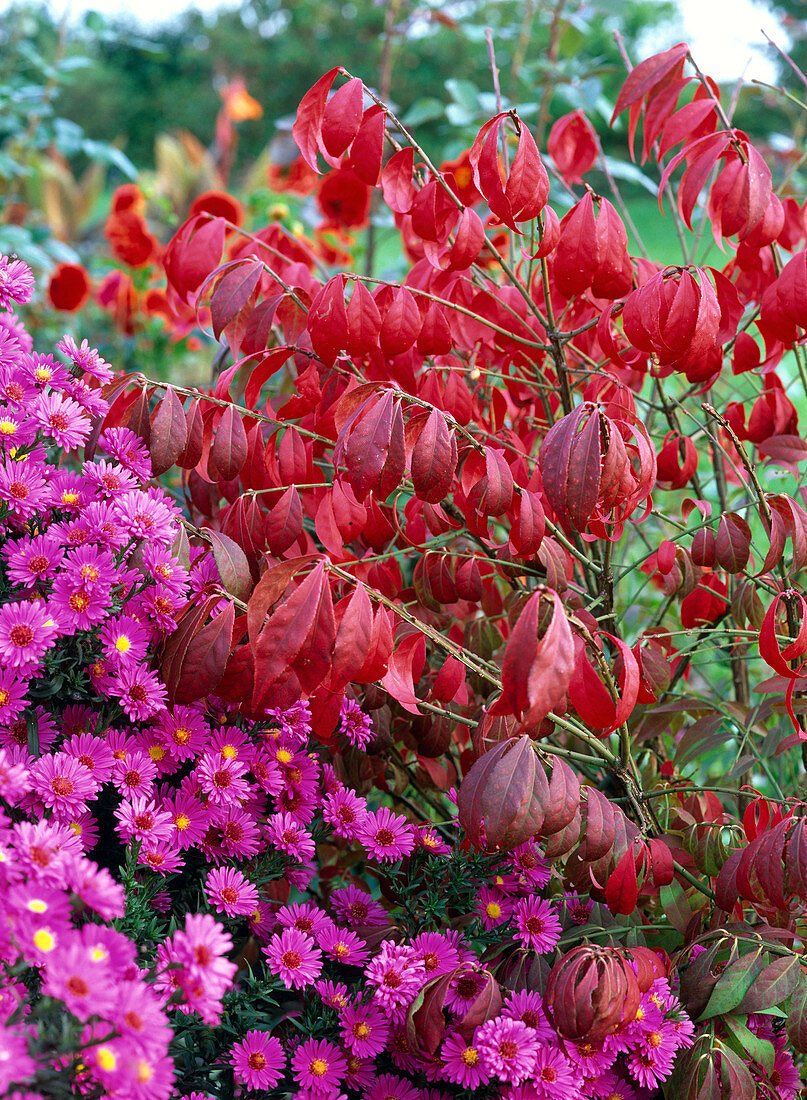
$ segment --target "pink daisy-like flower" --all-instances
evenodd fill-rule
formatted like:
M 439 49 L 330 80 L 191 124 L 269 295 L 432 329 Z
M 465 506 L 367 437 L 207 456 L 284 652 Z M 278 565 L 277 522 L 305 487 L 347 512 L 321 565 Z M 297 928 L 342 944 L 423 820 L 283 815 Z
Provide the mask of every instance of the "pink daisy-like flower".
M 483 1065 L 479 1051 L 473 1043 L 468 1043 L 460 1034 L 450 1034 L 444 1039 L 440 1052 L 440 1058 L 446 1079 L 467 1089 L 474 1089 L 489 1082 L 489 1075 Z
M 180 853 L 170 842 L 145 840 L 139 851 L 137 862 L 164 876 L 175 873 L 182 869 L 184 861 Z
M 58 957 L 49 962 L 42 988 L 44 993 L 63 1000 L 68 1009 L 82 1021 L 94 1015 L 104 1016 L 110 1012 L 114 1003 L 115 990 L 105 962 L 94 960 L 77 936 L 67 942 L 58 952 Z
M 469 1009 L 480 994 L 487 983 L 488 977 L 483 971 L 470 964 L 466 964 L 451 982 L 446 993 L 445 1006 L 461 1016 Z
M 63 751 L 52 755 L 44 755 L 34 762 L 30 770 L 33 788 L 37 796 L 60 817 L 80 814 L 85 808 L 86 802 L 95 797 L 99 787 L 90 773 L 72 756 Z
M 26 304 L 32 296 L 35 284 L 34 277 L 30 267 L 24 261 L 17 259 L 11 259 L 7 256 L 0 256 L 0 309 L 11 311 L 13 302 L 20 304 Z
M 123 491 L 129 491 L 137 488 L 138 483 L 131 473 L 118 464 L 107 462 L 104 458 L 94 461 L 86 461 L 82 467 L 82 474 L 88 484 L 95 486 L 97 492 L 103 499 L 108 499 Z
M 6 725 L 23 712 L 27 705 L 26 695 L 27 691 L 27 681 L 22 678 L 9 668 L 0 668 L 0 725 Z
M 350 1002 L 349 992 L 347 986 L 343 984 L 324 979 L 320 979 L 313 984 L 314 989 L 321 999 L 324 1005 L 335 1009 L 340 1015 Z
M 46 508 L 48 495 L 47 484 L 39 466 L 29 461 L 16 461 L 9 459 L 0 463 L 0 502 L 4 500 L 12 515 L 19 521 L 25 521 L 37 512 Z
M 595 1078 L 611 1068 L 617 1057 L 616 1051 L 604 1049 L 602 1046 L 585 1041 L 575 1042 L 564 1043 L 565 1053 L 570 1063 L 578 1069 L 581 1075 L 587 1079 Z
M 550 902 L 533 897 L 517 899 L 515 910 L 515 922 L 522 943 L 540 954 L 546 953 L 555 947 L 560 937 L 562 929 L 557 913 Z
M 372 996 L 387 1010 L 392 1010 L 400 1006 L 409 1005 L 426 981 L 425 969 L 422 961 L 416 957 L 411 947 L 397 944 L 390 940 L 386 940 L 381 943 L 379 952 L 366 968 L 366 981 L 376 987 Z
M 365 890 L 353 885 L 333 890 L 331 897 L 331 903 L 338 918 L 355 927 L 385 927 L 389 922 L 389 917 L 386 911 Z
M 355 701 L 345 698 L 342 704 L 340 715 L 341 731 L 351 745 L 363 749 L 374 739 L 375 735 L 370 716 L 364 713 Z
M 123 666 L 117 670 L 111 679 L 109 694 L 118 699 L 122 708 L 128 717 L 134 721 L 142 721 L 155 716 L 165 709 L 167 690 L 156 673 L 140 666 L 130 668 Z
M 366 1100 L 423 1100 L 422 1092 L 409 1081 L 392 1074 L 385 1074 L 377 1077 L 371 1087 L 367 1089 L 364 1095 Z
M 449 855 L 451 850 L 448 845 L 436 831 L 431 827 L 426 825 L 416 826 L 415 847 L 425 850 L 432 855 Z
M 83 587 L 66 572 L 62 572 L 54 579 L 51 602 L 61 634 L 71 634 L 88 629 L 105 618 L 109 612 L 110 589 L 108 585 L 97 585 L 90 589 Z
M 71 360 L 75 367 L 102 382 L 108 382 L 112 376 L 112 369 L 101 356 L 97 350 L 91 347 L 85 338 L 79 347 L 71 335 L 66 335 L 56 344 L 56 348 Z
M 125 468 L 131 471 L 139 480 L 144 481 L 151 477 L 151 459 L 147 448 L 143 441 L 131 429 L 121 427 L 105 429 L 99 437 L 99 446 L 114 458 Z
M 550 877 L 550 867 L 548 862 L 541 853 L 534 841 L 528 841 L 513 850 L 511 854 L 511 859 L 514 872 L 526 883 L 538 889 L 542 889 L 548 882 Z
M 126 615 L 106 620 L 99 632 L 99 638 L 104 656 L 114 664 L 137 664 L 143 661 L 151 638 L 150 631 L 141 623 Z
M 319 977 L 322 967 L 322 956 L 320 951 L 309 938 L 293 929 L 285 929 L 281 934 L 275 933 L 264 950 L 267 960 L 268 969 L 280 978 L 286 988 L 303 989 Z
M 559 1049 L 550 1045 L 540 1045 L 536 1052 L 529 1086 L 535 1091 L 531 1094 L 539 1100 L 572 1100 L 579 1095 L 580 1074 Z
M 170 840 L 173 831 L 171 815 L 158 807 L 151 797 L 142 795 L 133 798 L 130 802 L 123 801 L 114 814 L 118 822 L 116 830 L 125 841 L 135 840 L 147 840 L 151 843 Z
M 24 674 L 33 670 L 40 662 L 42 656 L 53 644 L 57 635 L 56 624 L 46 608 L 35 602 L 6 603 L 0 610 L 0 658 L 6 668 L 18 669 Z
M 126 798 L 131 800 L 138 796 L 151 796 L 153 785 L 157 772 L 153 762 L 143 751 L 135 750 L 128 753 L 125 759 L 116 760 L 111 777 L 114 784 Z
M 249 859 L 256 855 L 264 846 L 255 817 L 240 808 L 212 808 L 212 823 L 219 834 L 222 852 L 239 859 Z
M 162 806 L 170 815 L 173 827 L 171 838 L 172 843 L 182 850 L 194 847 L 202 840 L 210 821 L 210 812 L 198 799 L 189 794 L 179 792 L 164 800 Z
M 229 961 L 226 956 L 232 948 L 232 939 L 210 914 L 189 914 L 185 915 L 185 930 L 178 930 L 168 942 L 174 957 L 188 969 L 188 983 L 200 982 L 223 990 L 229 988 L 237 968 L 236 964 Z
M 324 930 L 318 935 L 318 942 L 326 956 L 346 965 L 361 965 L 368 956 L 369 952 L 364 943 L 354 931 L 333 925 Z
M 521 1020 L 524 1024 L 535 1032 L 538 1039 L 542 1041 L 548 1041 L 555 1038 L 556 1034 L 548 1020 L 543 1008 L 543 998 L 536 992 L 524 990 L 510 994 L 502 1010 L 501 1014 L 506 1017 Z
M 338 836 L 351 840 L 355 839 L 366 822 L 368 812 L 366 806 L 366 800 L 347 788 L 342 787 L 335 792 L 327 796 L 322 805 L 323 819 L 333 827 L 334 833 Z
M 637 1082 L 645 1088 L 654 1088 L 671 1074 L 677 1049 L 677 1044 L 670 1034 L 661 1029 L 646 1034 L 628 1055 L 627 1062 L 630 1073 Z
M 539 1045 L 535 1033 L 519 1020 L 510 1019 L 499 1016 L 485 1022 L 475 1031 L 474 1042 L 481 1056 L 483 1065 L 488 1072 L 512 1084 L 518 1084 L 530 1075 Z
M 79 404 L 70 398 L 57 393 L 42 393 L 32 411 L 34 421 L 46 437 L 53 439 L 56 444 L 67 452 L 74 450 L 85 443 L 91 430 L 91 421 Z
M 151 539 L 170 544 L 173 540 L 176 528 L 174 513 L 162 495 L 151 496 L 146 490 L 134 490 L 117 495 L 113 501 L 113 512 L 116 519 L 126 528 L 130 535 L 139 538 Z
M 410 854 L 414 848 L 414 827 L 408 823 L 403 816 L 394 814 L 385 806 L 374 812 L 369 812 L 364 824 L 358 833 L 358 838 L 367 850 L 371 857 L 381 862 L 392 862 Z
M 48 579 L 53 576 L 64 556 L 64 547 L 48 532 L 29 538 L 24 538 L 16 542 L 8 542 L 2 550 L 2 555 L 7 563 L 7 572 L 10 580 L 27 588 L 32 587 L 40 580 Z
M 286 1068 L 286 1057 L 279 1039 L 264 1032 L 250 1029 L 243 1038 L 232 1047 L 230 1059 L 236 1081 L 253 1089 L 272 1089 L 283 1076 Z
M 350 1051 L 361 1057 L 374 1056 L 384 1048 L 389 1035 L 389 1022 L 380 1008 L 371 1003 L 364 1005 L 351 1004 L 345 1007 L 341 1015 L 340 1023 L 343 1042 Z
M 323 932 L 334 927 L 333 922 L 329 916 L 317 907 L 314 901 L 302 903 L 291 903 L 280 908 L 277 913 L 277 920 L 279 925 L 284 928 L 292 928 L 301 933 L 318 939 Z
M 485 929 L 490 930 L 509 921 L 512 915 L 513 909 L 512 902 L 499 891 L 488 887 L 482 887 L 478 892 L 474 911 L 478 914 Z
M 426 974 L 430 979 L 453 970 L 460 965 L 461 960 L 459 952 L 446 936 L 440 933 L 421 933 L 412 940 L 411 945 L 416 957 L 423 962 Z
M 16 804 L 28 787 L 28 767 L 22 763 L 15 763 L 7 751 L 0 747 L 0 797 L 11 805 Z M 0 863 L 4 862 L 0 857 Z
M 211 805 L 223 805 L 242 802 L 249 797 L 249 783 L 245 778 L 247 767 L 246 762 L 234 759 L 222 760 L 220 755 L 213 752 L 206 752 L 193 774 L 201 791 Z
M 158 726 L 165 736 L 166 742 L 171 748 L 172 753 L 176 759 L 183 761 L 199 757 L 206 747 L 209 739 L 209 730 L 200 711 L 190 707 L 177 705 L 172 709 L 161 713 L 158 719 Z
M 302 860 L 313 857 L 315 851 L 313 837 L 289 813 L 278 813 L 268 818 L 266 830 L 268 837 L 282 851 L 293 859 Z
M 219 912 L 223 912 L 230 916 L 246 915 L 254 911 L 258 903 L 258 891 L 239 870 L 230 868 L 217 868 L 210 871 L 205 882 L 205 895 L 210 905 Z
M 346 1071 L 346 1061 L 338 1047 L 325 1040 L 308 1039 L 299 1045 L 292 1056 L 292 1066 L 295 1078 L 303 1088 L 311 1089 L 318 1093 L 334 1094 Z

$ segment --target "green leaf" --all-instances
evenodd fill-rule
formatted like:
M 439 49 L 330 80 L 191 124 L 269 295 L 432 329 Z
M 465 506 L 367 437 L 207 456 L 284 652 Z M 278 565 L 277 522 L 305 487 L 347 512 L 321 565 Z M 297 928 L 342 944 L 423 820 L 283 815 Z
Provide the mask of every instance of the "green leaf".
M 740 1056 L 749 1056 L 770 1075 L 773 1071 L 775 1051 L 772 1043 L 751 1032 L 744 1022 L 738 1016 L 729 1015 L 722 1021 L 730 1033 L 728 1041 Z M 731 1043 L 732 1037 L 736 1042 Z
M 699 1021 L 728 1014 L 740 1004 L 766 965 L 767 959 L 760 948 L 732 962 L 721 976 L 714 988 L 705 1008 L 699 1017 Z
M 798 985 L 801 972 L 800 960 L 796 955 L 777 957 L 761 971 L 738 1007 L 748 1014 L 782 1003 L 792 994 Z
M 443 118 L 445 114 L 445 104 L 435 98 L 427 97 L 415 101 L 402 120 L 407 127 L 416 127 Z

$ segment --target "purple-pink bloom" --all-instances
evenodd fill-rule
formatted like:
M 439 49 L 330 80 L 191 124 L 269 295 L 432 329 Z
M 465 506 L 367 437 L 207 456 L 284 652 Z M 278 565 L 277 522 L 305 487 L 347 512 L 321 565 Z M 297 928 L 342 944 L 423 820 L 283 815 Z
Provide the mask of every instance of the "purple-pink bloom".
M 482 1059 L 482 1063 L 488 1072 L 512 1084 L 518 1084 L 530 1076 L 538 1049 L 538 1041 L 535 1033 L 519 1020 L 499 1016 L 485 1022 L 475 1032 L 474 1041 Z
M 559 940 L 562 929 L 557 913 L 550 902 L 535 897 L 519 898 L 515 906 L 515 922 L 521 941 L 526 947 L 531 948 L 539 954 L 543 954 L 553 949 Z
M 489 1080 L 489 1075 L 483 1065 L 479 1051 L 473 1042 L 467 1042 L 460 1034 L 449 1034 L 444 1038 L 440 1053 L 440 1058 L 446 1079 L 467 1089 L 475 1089 Z
M 275 933 L 264 950 L 267 960 L 268 969 L 280 978 L 286 988 L 303 989 L 319 977 L 322 967 L 322 956 L 320 951 L 309 938 L 293 929 L 284 929 L 282 933 Z
M 358 838 L 373 859 L 383 862 L 392 862 L 410 854 L 414 848 L 414 828 L 403 816 L 394 814 L 385 806 L 374 812 L 369 812 L 365 821 L 358 833 Z
M 249 1030 L 244 1037 L 232 1047 L 230 1059 L 236 1081 L 253 1089 L 272 1089 L 284 1075 L 286 1064 L 286 1057 L 279 1039 L 262 1031 Z
M 292 1056 L 292 1066 L 296 1080 L 303 1087 L 325 1095 L 334 1094 L 339 1083 L 345 1075 L 347 1064 L 338 1047 L 326 1040 L 312 1039 L 306 1040 L 299 1045 Z
M 216 868 L 210 871 L 205 882 L 205 895 L 210 905 L 219 912 L 224 912 L 229 916 L 248 915 L 255 910 L 259 899 L 257 890 L 237 868 L 227 868 Z
M 42 656 L 53 644 L 57 635 L 57 627 L 47 608 L 36 602 L 5 603 L 0 609 L 0 656 L 5 667 L 17 669 L 24 673 L 32 671 L 40 662 Z
M 33 293 L 35 283 L 33 274 L 30 268 L 24 261 L 17 259 L 11 259 L 7 256 L 0 256 L 0 309 L 11 311 L 13 302 L 23 305 L 29 301 Z

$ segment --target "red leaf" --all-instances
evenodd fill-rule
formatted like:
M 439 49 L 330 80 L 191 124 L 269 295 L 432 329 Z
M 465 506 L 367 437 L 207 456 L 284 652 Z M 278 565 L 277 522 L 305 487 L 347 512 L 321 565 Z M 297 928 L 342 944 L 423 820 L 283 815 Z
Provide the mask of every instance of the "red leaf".
M 292 485 L 285 490 L 274 505 L 266 514 L 264 532 L 267 544 L 272 554 L 277 555 L 284 553 L 299 537 L 303 528 L 303 510 L 298 490 Z
M 216 565 L 224 587 L 229 594 L 244 602 L 248 599 L 253 587 L 253 582 L 248 560 L 240 545 L 223 533 L 207 528 L 202 528 L 210 540 Z
M 385 109 L 379 105 L 374 105 L 365 111 L 359 130 L 351 146 L 348 166 L 353 170 L 360 180 L 371 187 L 375 187 L 378 182 L 382 166 L 386 117 Z
M 379 339 L 381 350 L 388 356 L 398 355 L 408 350 L 414 345 L 421 328 L 421 315 L 414 296 L 406 287 L 402 286 L 397 288 L 383 287 L 374 295 L 382 318 Z
M 319 167 L 317 161 L 317 152 L 320 141 L 321 128 L 329 93 L 339 69 L 334 68 L 320 78 L 312 88 L 305 94 L 300 102 L 292 129 L 292 136 L 298 147 L 304 160 L 314 172 L 319 173 Z
M 315 624 L 319 613 L 323 587 L 325 583 L 323 562 L 319 562 L 298 587 L 294 589 L 271 615 L 258 636 L 254 645 L 255 665 L 255 689 L 252 704 L 255 711 L 269 704 L 274 686 L 291 667 L 302 650 Z
M 547 150 L 564 180 L 571 185 L 578 183 L 582 184 L 582 176 L 597 164 L 598 144 L 596 132 L 582 111 L 578 110 L 559 118 L 551 128 L 547 143 Z
M 199 462 L 202 456 L 203 448 L 203 437 L 204 433 L 201 401 L 196 397 L 189 406 L 185 414 L 187 435 L 185 446 L 176 461 L 177 465 L 185 469 L 193 469 Z
M 170 385 L 166 390 L 165 395 L 155 411 L 151 420 L 150 431 L 149 450 L 151 457 L 153 475 L 158 476 L 165 472 L 177 463 L 187 444 L 187 426 L 184 406 Z
M 364 666 L 369 656 L 373 629 L 373 614 L 372 605 L 364 585 L 360 583 L 346 602 L 336 633 L 331 674 L 331 685 L 334 690 L 343 688 Z
M 256 259 L 247 259 L 237 262 L 217 282 L 210 301 L 211 319 L 214 335 L 218 341 L 222 332 L 238 315 L 250 301 L 260 281 L 264 271 L 264 265 Z
M 233 405 L 228 405 L 217 425 L 210 450 L 208 465 L 208 471 L 212 477 L 222 481 L 232 481 L 238 474 L 246 459 L 248 447 L 246 432 L 240 414 Z
M 546 434 L 539 453 L 539 462 L 546 496 L 561 522 L 578 530 L 584 529 L 595 507 L 599 491 L 601 469 L 600 415 L 593 403 L 585 402 L 559 421 Z
M 357 279 L 346 312 L 348 331 L 347 351 L 350 356 L 361 356 L 378 348 L 381 325 L 381 316 L 373 297 L 361 281 Z
M 435 409 L 431 409 L 412 452 L 411 467 L 412 481 L 416 495 L 422 500 L 432 503 L 438 503 L 447 495 L 453 482 L 457 458 L 456 443 L 443 415 Z
M 686 43 L 679 43 L 668 50 L 644 60 L 631 70 L 620 91 L 610 120 L 612 125 L 620 113 L 628 107 L 641 101 L 669 73 L 685 58 L 689 48 Z
M 800 672 L 790 668 L 787 662 L 802 656 L 807 650 L 807 603 L 802 595 L 797 592 L 791 591 L 787 593 L 777 593 L 765 615 L 759 635 L 759 652 L 764 661 L 779 674 L 790 679 L 797 677 Z M 800 611 L 800 621 L 797 637 L 782 649 L 776 639 L 777 627 L 777 618 L 776 614 L 779 602 L 786 597 L 798 600 Z
M 483 515 L 492 516 L 499 516 L 508 510 L 512 501 L 514 484 L 512 472 L 502 452 L 485 447 L 486 475 L 484 479 L 484 489 L 477 508 Z
M 632 845 L 625 852 L 610 875 L 605 888 L 605 897 L 606 903 L 613 913 L 629 916 L 635 909 L 638 897 L 638 886 L 636 866 L 634 853 Z
M 364 98 L 363 82 L 358 78 L 352 78 L 335 92 L 326 105 L 322 115 L 320 130 L 322 142 L 327 152 L 334 157 L 340 157 L 348 148 L 358 133 L 362 121 Z
M 419 714 L 417 697 L 413 688 L 420 679 L 425 661 L 425 637 L 417 631 L 400 642 L 390 658 L 387 671 L 381 680 L 382 685 L 400 704 L 408 713 Z
M 394 212 L 402 215 L 408 213 L 416 196 L 416 191 L 413 184 L 414 152 L 413 147 L 407 147 L 391 155 L 381 173 L 381 182 L 385 204 Z
M 515 556 L 527 558 L 534 556 L 540 547 L 545 531 L 545 515 L 539 494 L 525 489 L 520 494 L 517 517 L 511 526 L 510 535 L 510 544 Z
M 247 383 L 244 396 L 244 402 L 247 407 L 255 409 L 258 403 L 261 390 L 266 381 L 285 365 L 292 354 L 292 350 L 286 347 L 275 348 L 268 352 L 252 370 Z
M 527 713 L 526 722 L 532 724 L 541 721 L 565 696 L 574 670 L 574 646 L 570 627 L 557 593 L 550 589 L 539 589 L 528 600 L 508 638 L 502 664 L 502 703 L 518 716 Z M 551 604 L 551 617 L 542 637 L 538 640 L 538 632 L 547 607 L 541 603 L 548 600 Z
M 728 513 L 720 516 L 715 542 L 715 555 L 717 564 L 728 573 L 733 574 L 741 572 L 745 569 L 750 555 L 751 531 L 745 520 L 740 516 L 734 513 Z
M 172 697 L 172 702 L 183 704 L 191 703 L 212 693 L 224 673 L 230 652 L 235 614 L 234 604 L 228 603 L 227 608 L 199 630 L 192 638 L 187 648 Z
M 181 300 L 187 304 L 220 262 L 224 245 L 226 228 L 224 219 L 220 217 L 210 219 L 205 215 L 196 215 L 181 226 L 169 243 L 163 256 L 163 263 L 169 283 L 175 289 Z
M 344 298 L 345 292 L 344 276 L 339 274 L 327 282 L 314 298 L 308 311 L 307 326 L 313 349 L 325 362 L 331 363 L 335 360 L 337 353 L 347 347 L 348 335 L 348 324 Z

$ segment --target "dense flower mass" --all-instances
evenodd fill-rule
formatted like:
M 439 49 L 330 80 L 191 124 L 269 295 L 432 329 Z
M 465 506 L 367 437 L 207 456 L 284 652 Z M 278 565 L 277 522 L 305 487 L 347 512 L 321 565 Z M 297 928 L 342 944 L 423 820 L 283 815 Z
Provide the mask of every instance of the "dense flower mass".
M 794 1100 L 800 1084 L 793 1049 L 807 1048 L 804 962 L 805 804 L 791 794 L 789 749 L 803 750 L 807 604 L 797 580 L 807 561 L 807 513 L 794 496 L 772 490 L 769 461 L 795 473 L 807 454 L 789 384 L 806 380 L 805 207 L 774 192 L 771 173 L 745 133 L 731 128 L 716 91 L 680 44 L 632 69 L 614 106 L 669 193 L 679 170 L 677 221 L 684 236 L 703 191 L 703 215 L 736 255 L 722 270 L 696 266 L 697 238 L 681 268 L 633 255 L 620 213 L 582 178 L 603 162 L 600 140 L 580 110 L 552 127 L 549 174 L 527 123 L 509 110 L 484 123 L 471 147 L 439 170 L 358 79 L 334 68 L 305 96 L 292 131 L 311 211 L 326 218 L 309 240 L 276 224 L 251 232 L 258 205 L 207 190 L 165 248 L 147 222 L 151 199 L 133 183 L 117 189 L 103 234 L 117 263 L 96 296 L 126 333 L 158 313 L 176 338 L 209 323 L 219 344 L 209 391 L 116 374 L 88 340 L 69 336 L 40 351 L 14 310 L 38 298 L 26 263 L 0 256 L 0 1094 L 15 1100 L 467 1100 L 695 1100 L 702 1095 Z M 339 270 L 368 223 L 368 273 L 379 215 L 397 227 L 412 268 L 395 284 Z M 48 287 L 52 306 L 77 312 L 91 285 L 82 267 L 60 263 Z M 702 752 L 732 786 L 701 789 L 690 768 Z M 729 355 L 738 401 L 712 406 Z M 714 704 L 710 662 L 734 696 Z M 683 493 L 670 515 L 658 503 L 668 492 Z M 777 742 L 778 717 L 795 731 Z

